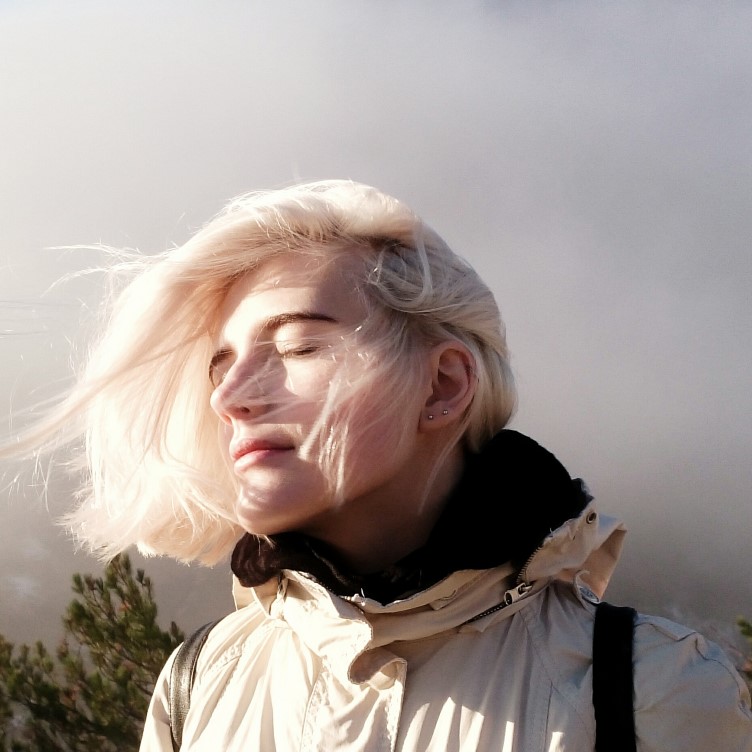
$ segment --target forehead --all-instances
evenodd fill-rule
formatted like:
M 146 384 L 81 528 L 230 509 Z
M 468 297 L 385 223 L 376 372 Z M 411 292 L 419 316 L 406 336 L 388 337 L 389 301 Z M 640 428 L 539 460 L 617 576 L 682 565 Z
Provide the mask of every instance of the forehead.
M 264 261 L 261 266 L 238 279 L 229 289 L 219 310 L 219 334 L 221 339 L 231 336 L 234 331 L 263 326 L 265 320 L 285 314 L 310 313 L 325 315 L 338 322 L 355 324 L 363 320 L 366 312 L 357 281 L 358 261 L 352 257 L 340 256 L 328 259 L 294 254 L 284 254 Z

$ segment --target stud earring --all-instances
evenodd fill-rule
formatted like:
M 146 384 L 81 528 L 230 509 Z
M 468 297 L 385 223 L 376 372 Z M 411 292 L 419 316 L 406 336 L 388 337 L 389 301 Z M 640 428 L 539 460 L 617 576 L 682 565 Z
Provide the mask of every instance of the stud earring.
M 444 409 L 441 414 L 445 416 L 449 414 L 449 410 L 448 409 Z
M 432 414 L 428 414 L 427 417 L 428 420 L 432 420 L 434 419 L 434 415 Z

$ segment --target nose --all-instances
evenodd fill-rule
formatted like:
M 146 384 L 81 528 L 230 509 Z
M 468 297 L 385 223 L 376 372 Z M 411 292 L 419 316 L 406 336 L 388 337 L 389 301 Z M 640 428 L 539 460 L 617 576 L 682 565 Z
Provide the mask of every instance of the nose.
M 228 370 L 223 379 L 212 392 L 210 399 L 210 405 L 221 420 L 229 425 L 235 420 L 247 420 L 258 416 L 268 410 L 270 401 L 264 384 L 268 381 L 268 374 L 260 373 L 257 367 L 253 370 L 241 362 L 237 362 Z

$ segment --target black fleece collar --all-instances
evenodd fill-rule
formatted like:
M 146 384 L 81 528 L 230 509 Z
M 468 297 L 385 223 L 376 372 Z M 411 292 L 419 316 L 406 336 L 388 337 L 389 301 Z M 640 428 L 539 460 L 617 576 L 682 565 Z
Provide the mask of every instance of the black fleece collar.
M 428 587 L 454 572 L 464 569 L 487 569 L 510 561 L 519 568 L 550 532 L 581 512 L 589 500 L 580 481 L 573 481 L 563 466 L 553 455 L 527 436 L 511 430 L 504 430 L 491 439 L 478 454 L 468 454 L 465 469 L 440 518 L 425 545 L 381 572 L 365 575 L 350 572 L 332 549 L 318 540 L 296 533 L 273 535 L 268 540 L 246 533 L 236 546 L 232 558 L 232 570 L 245 587 L 261 585 L 286 568 L 307 573 L 337 595 L 346 596 L 359 593 L 385 604 Z

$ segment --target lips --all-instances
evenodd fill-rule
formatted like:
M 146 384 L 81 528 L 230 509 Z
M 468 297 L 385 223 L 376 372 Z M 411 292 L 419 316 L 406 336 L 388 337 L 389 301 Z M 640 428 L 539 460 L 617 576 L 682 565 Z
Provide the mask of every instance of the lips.
M 257 459 L 270 456 L 276 453 L 293 450 L 294 446 L 280 441 L 276 441 L 255 439 L 240 439 L 238 440 L 233 440 L 230 445 L 230 455 L 233 461 L 237 464 L 243 459 L 243 465 L 248 464 Z

